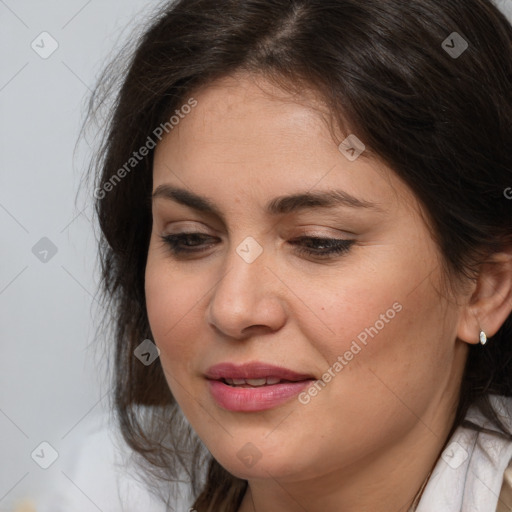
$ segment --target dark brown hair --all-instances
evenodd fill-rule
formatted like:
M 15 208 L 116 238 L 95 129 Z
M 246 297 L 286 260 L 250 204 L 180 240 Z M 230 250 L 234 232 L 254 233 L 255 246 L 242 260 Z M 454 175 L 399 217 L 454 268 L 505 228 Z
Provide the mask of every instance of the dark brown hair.
M 183 417 L 167 385 L 159 360 L 147 367 L 134 356 L 134 349 L 146 338 L 152 339 L 145 303 L 144 274 L 152 221 L 151 206 L 153 152 L 126 167 L 134 151 L 146 145 L 148 140 L 199 88 L 239 71 L 257 74 L 300 96 L 307 88 L 318 92 L 341 128 L 349 128 L 409 186 L 427 212 L 428 220 L 444 260 L 447 280 L 474 279 L 479 265 L 489 255 L 512 243 L 512 202 L 504 194 L 512 184 L 512 27 L 489 0 L 200 0 L 180 0 L 167 4 L 151 20 L 125 67 L 112 64 L 101 79 L 90 103 L 93 116 L 119 86 L 109 117 L 102 147 L 98 154 L 95 198 L 101 234 L 100 255 L 104 301 L 112 313 L 115 347 L 115 402 L 122 431 L 129 445 L 142 456 L 162 479 L 175 480 L 185 471 L 193 484 L 196 511 L 236 511 L 248 484 L 230 474 L 211 457 Z M 509 436 L 489 402 L 489 394 L 512 396 L 512 317 L 485 346 L 471 345 L 453 429 L 462 423 L 469 406 L 474 403 L 502 432 Z M 468 47 L 460 56 L 447 51 L 446 39 L 452 46 L 466 40 Z M 201 475 L 203 465 L 209 465 L 205 481 Z

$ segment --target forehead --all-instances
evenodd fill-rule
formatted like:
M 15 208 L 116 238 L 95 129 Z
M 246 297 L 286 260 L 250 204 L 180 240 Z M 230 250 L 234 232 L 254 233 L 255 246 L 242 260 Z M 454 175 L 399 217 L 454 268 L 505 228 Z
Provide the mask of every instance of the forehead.
M 261 193 L 262 205 L 269 196 L 289 193 L 295 189 L 316 189 L 343 188 L 349 193 L 378 203 L 395 201 L 399 198 L 407 196 L 408 192 L 390 169 L 377 159 L 364 154 L 355 161 L 349 161 L 337 147 L 347 134 L 337 134 L 330 129 L 328 112 L 324 104 L 310 90 L 300 97 L 286 92 L 261 78 L 246 76 L 225 77 L 186 96 L 184 103 L 193 96 L 197 104 L 157 146 L 154 161 L 154 189 L 164 183 L 180 184 L 208 195 L 218 192 L 227 197 L 236 190 L 244 195 Z
M 305 91 L 303 96 L 293 96 L 260 77 L 248 75 L 236 75 L 222 78 L 190 94 L 197 101 L 197 105 L 189 114 L 185 116 L 166 138 L 171 140 L 170 145 L 179 145 L 179 149 L 189 152 L 192 147 L 196 150 L 204 148 L 230 148 L 230 154 L 244 152 L 249 153 L 252 147 L 258 156 L 263 156 L 262 147 L 257 144 L 264 144 L 276 154 L 281 146 L 283 152 L 294 145 L 299 146 L 301 140 L 325 135 L 328 131 L 326 118 L 327 110 L 320 100 L 315 97 L 312 92 Z

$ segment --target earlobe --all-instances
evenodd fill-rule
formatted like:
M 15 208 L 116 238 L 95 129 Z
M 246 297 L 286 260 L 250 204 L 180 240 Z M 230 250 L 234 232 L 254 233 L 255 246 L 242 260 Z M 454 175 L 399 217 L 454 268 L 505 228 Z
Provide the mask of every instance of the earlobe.
M 484 346 L 488 339 L 495 335 L 506 320 L 512 313 L 512 246 L 505 251 L 496 253 L 486 262 L 481 265 L 478 277 L 473 292 L 460 317 L 457 335 L 459 339 L 471 344 L 480 343 Z

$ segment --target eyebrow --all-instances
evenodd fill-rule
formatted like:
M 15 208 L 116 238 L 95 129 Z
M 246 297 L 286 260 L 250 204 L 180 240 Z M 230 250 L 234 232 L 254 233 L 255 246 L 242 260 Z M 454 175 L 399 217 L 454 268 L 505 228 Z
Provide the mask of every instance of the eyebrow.
M 373 209 L 378 211 L 382 211 L 377 204 L 358 198 L 342 190 L 330 190 L 314 192 L 309 191 L 297 193 L 290 195 L 281 196 L 274 198 L 268 202 L 265 209 L 269 215 L 281 215 L 299 212 L 309 209 L 324 208 L 328 209 L 338 207 L 346 207 L 366 209 Z M 180 204 L 202 212 L 212 214 L 223 220 L 225 220 L 219 208 L 209 199 L 182 188 L 164 184 L 157 187 L 152 195 L 152 199 L 162 198 L 174 201 Z

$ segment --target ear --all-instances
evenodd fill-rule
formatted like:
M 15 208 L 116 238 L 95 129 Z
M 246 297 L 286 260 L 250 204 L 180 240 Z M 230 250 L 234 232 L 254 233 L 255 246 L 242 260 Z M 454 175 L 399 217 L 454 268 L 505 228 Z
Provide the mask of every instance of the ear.
M 504 251 L 493 254 L 488 261 L 482 264 L 469 301 L 464 307 L 459 322 L 457 334 L 459 339 L 471 344 L 479 344 L 479 333 L 482 329 L 489 338 L 494 336 L 512 312 L 512 245 Z

